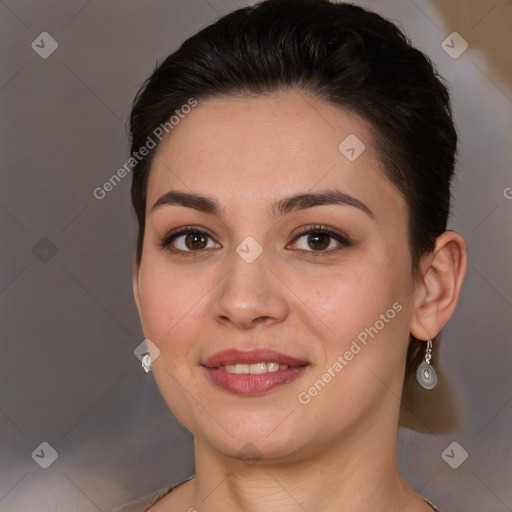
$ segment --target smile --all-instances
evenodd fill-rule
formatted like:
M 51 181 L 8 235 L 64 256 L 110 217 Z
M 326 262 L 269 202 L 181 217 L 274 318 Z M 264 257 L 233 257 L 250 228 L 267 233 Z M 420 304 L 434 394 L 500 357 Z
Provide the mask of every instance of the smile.
M 270 350 L 264 349 L 259 349 L 248 351 L 240 351 L 235 348 L 215 353 L 202 364 L 210 378 L 211 382 L 217 387 L 234 394 L 243 395 L 261 395 L 296 380 L 307 368 L 310 364 L 305 361 Z

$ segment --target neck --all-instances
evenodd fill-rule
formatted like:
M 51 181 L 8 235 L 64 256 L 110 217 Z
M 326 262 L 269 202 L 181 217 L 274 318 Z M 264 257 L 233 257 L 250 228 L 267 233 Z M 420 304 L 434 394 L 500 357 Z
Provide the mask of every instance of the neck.
M 429 510 L 429 508 L 403 480 L 398 471 L 396 460 L 396 436 L 398 417 L 398 404 L 388 403 L 380 409 L 383 413 L 370 417 L 333 439 L 323 440 L 324 445 L 302 450 L 300 458 L 281 460 L 262 458 L 252 463 L 244 462 L 223 455 L 199 438 L 195 439 L 196 475 L 193 493 L 193 503 L 197 510 L 204 509 L 213 512 L 276 510 L 283 512 L 295 512 L 301 508 L 310 512 L 351 512 L 400 510 L 404 512 Z M 397 402 L 396 397 L 390 395 L 387 400 Z M 390 415 L 390 404 L 393 411 Z

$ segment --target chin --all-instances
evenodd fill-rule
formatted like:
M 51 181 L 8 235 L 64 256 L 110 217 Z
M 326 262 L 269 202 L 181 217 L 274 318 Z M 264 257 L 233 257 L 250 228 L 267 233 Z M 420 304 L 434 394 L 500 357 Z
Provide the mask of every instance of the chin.
M 242 459 L 246 457 L 282 458 L 297 450 L 300 439 L 300 435 L 304 435 L 304 425 L 298 428 L 296 415 L 291 408 L 289 412 L 282 411 L 250 412 L 239 410 L 232 414 L 217 415 L 214 422 L 210 417 L 202 416 L 193 421 L 194 425 L 186 426 L 196 438 L 205 440 L 208 444 L 218 451 L 230 457 Z
M 249 466 L 253 465 L 254 463 L 263 461 L 274 462 L 278 460 L 288 459 L 294 455 L 300 448 L 301 444 L 299 439 L 291 437 L 286 438 L 269 436 L 269 437 L 253 435 L 251 432 L 244 432 L 240 437 L 217 439 L 216 438 L 208 440 L 214 449 L 228 457 L 239 460 Z

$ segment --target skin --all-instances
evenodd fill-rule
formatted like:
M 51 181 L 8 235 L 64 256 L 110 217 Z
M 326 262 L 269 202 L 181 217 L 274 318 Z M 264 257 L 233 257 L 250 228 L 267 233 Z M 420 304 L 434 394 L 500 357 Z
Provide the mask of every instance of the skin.
M 436 336 L 454 311 L 467 265 L 465 240 L 457 232 L 447 231 L 438 238 L 435 250 L 422 259 L 419 278 L 413 278 L 407 235 L 407 206 L 397 189 L 387 180 L 366 121 L 320 99 L 294 92 L 265 97 L 218 98 L 200 102 L 161 143 L 154 158 L 148 184 L 146 229 L 141 265 L 133 271 L 134 294 L 144 333 L 161 351 L 151 366 L 162 395 L 180 422 L 194 434 L 196 476 L 151 507 L 151 512 L 178 510 L 219 511 L 386 511 L 419 512 L 432 510 L 400 477 L 396 462 L 396 440 L 399 408 L 409 334 L 426 341 Z M 244 397 L 222 390 L 212 383 L 201 364 L 212 353 L 232 347 L 242 350 L 265 347 L 308 361 L 309 366 L 297 380 L 261 395 Z M 403 307 L 306 406 L 298 401 L 298 394 L 309 389 L 364 330 L 373 325 L 397 302 Z M 374 215 L 350 205 L 319 205 L 273 218 L 269 206 L 284 196 L 327 189 L 338 189 L 364 203 Z M 176 204 L 151 209 L 155 202 L 169 190 L 200 193 L 216 199 L 224 214 L 219 217 Z M 181 226 L 191 226 L 209 233 L 199 250 L 182 235 L 172 241 L 172 247 L 189 253 L 183 258 L 158 245 L 166 234 Z M 326 235 L 321 251 L 306 235 L 296 236 L 298 229 L 319 224 L 347 234 L 352 243 L 347 246 Z M 349 161 L 337 148 L 349 134 L 355 134 L 367 147 L 355 161 Z M 235 250 L 250 235 L 264 251 L 250 264 Z M 240 459 L 251 453 L 248 442 L 256 454 L 252 464 Z

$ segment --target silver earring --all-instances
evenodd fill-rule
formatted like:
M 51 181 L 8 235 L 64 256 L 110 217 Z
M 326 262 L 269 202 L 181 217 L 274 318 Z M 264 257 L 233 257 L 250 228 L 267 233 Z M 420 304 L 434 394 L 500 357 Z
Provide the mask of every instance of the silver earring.
M 432 347 L 433 345 L 431 340 L 427 341 L 427 346 L 425 355 L 425 359 L 418 367 L 416 373 L 416 377 L 419 384 L 425 389 L 430 390 L 434 388 L 437 384 L 438 380 L 437 375 L 434 368 L 430 363 L 432 355 Z
M 151 372 L 151 358 L 149 354 L 150 353 L 147 353 L 143 355 L 142 360 L 142 366 L 145 372 L 148 373 L 150 370 Z

